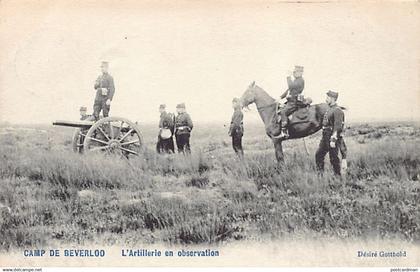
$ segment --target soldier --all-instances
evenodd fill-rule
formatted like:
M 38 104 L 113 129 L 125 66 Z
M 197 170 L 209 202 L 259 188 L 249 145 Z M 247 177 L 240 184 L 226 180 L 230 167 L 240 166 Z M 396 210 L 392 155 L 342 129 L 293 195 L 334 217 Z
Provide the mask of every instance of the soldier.
M 80 120 L 85 121 L 91 121 L 95 120 L 94 116 L 89 114 L 87 114 L 87 107 L 83 106 L 81 106 L 80 109 Z
M 173 114 L 169 113 L 166 112 L 166 106 L 165 104 L 161 104 L 159 108 L 160 115 L 158 140 L 156 148 L 158 153 L 163 153 L 161 152 L 170 153 L 174 153 L 174 144 L 173 140 L 174 126 L 174 118 Z
M 101 69 L 102 73 L 97 79 L 93 88 L 97 91 L 94 103 L 94 116 L 96 120 L 99 120 L 99 115 L 102 109 L 104 117 L 108 117 L 110 108 L 111 102 L 113 98 L 115 90 L 113 77 L 108 73 L 108 62 L 103 61 L 101 65 Z
M 175 132 L 176 142 L 178 150 L 178 152 L 188 153 L 192 152 L 190 150 L 190 145 L 189 141 L 190 137 L 190 134 L 193 128 L 193 124 L 191 119 L 188 113 L 186 113 L 185 106 L 184 102 L 176 106 L 177 111 L 178 115 L 176 116 L 175 123 Z
M 85 137 L 83 136 L 87 134 L 88 129 L 84 128 L 79 128 L 81 129 L 76 129 L 73 135 L 73 150 L 76 152 L 82 152 L 81 145 L 82 147 Z M 91 114 L 87 114 L 87 107 L 85 106 L 81 106 L 79 110 L 80 114 L 80 120 L 83 121 L 94 121 L 95 117 Z
M 282 129 L 280 137 L 284 139 L 288 138 L 287 123 L 288 125 L 288 116 L 298 109 L 298 104 L 303 102 L 303 98 L 302 94 L 304 87 L 304 80 L 302 76 L 303 74 L 303 66 L 295 66 L 293 73 L 294 80 L 292 81 L 291 74 L 287 78 L 288 89 L 280 96 L 280 99 L 284 99 L 287 95 L 287 100 L 285 108 L 282 109 L 280 113 L 281 115 L 281 125 Z
M 87 113 L 87 107 L 83 106 L 81 106 L 79 111 L 80 113 L 80 120 L 84 120 L 88 118 L 90 116 Z
M 341 108 L 337 106 L 336 102 L 338 98 L 338 93 L 333 91 L 328 91 L 326 101 L 330 107 L 325 114 L 323 120 L 322 124 L 323 128 L 322 138 L 315 156 L 316 160 L 317 169 L 322 172 L 324 169 L 324 159 L 326 154 L 329 153 L 330 161 L 334 171 L 335 175 L 341 176 L 340 161 L 338 156 L 339 150 L 346 146 L 339 146 L 344 143 L 341 139 L 341 134 L 343 129 L 344 119 L 344 113 Z M 343 149 L 342 152 L 345 151 L 344 154 L 348 151 Z
M 243 114 L 241 110 L 241 106 L 238 98 L 234 98 L 232 101 L 232 106 L 234 110 L 228 134 L 232 137 L 232 146 L 236 154 L 241 158 L 243 157 L 242 138 L 244 132 L 243 123 Z

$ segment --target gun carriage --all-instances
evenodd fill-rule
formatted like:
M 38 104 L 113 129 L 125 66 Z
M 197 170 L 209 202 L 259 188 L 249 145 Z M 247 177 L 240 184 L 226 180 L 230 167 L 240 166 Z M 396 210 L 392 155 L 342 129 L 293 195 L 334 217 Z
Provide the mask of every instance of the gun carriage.
M 139 155 L 143 143 L 141 134 L 137 124 L 132 122 L 127 119 L 118 117 L 107 117 L 96 121 L 68 121 L 58 120 L 52 123 L 57 126 L 74 127 L 75 129 L 72 141 L 72 148 L 74 152 L 82 153 L 87 152 L 96 152 L 100 151 L 114 153 L 120 153 L 126 156 L 133 155 Z

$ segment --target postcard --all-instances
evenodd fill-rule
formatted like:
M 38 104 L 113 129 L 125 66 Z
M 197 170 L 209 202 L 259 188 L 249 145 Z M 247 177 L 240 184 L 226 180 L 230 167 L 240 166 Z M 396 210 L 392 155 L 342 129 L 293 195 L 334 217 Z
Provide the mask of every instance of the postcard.
M 49 267 L 285 267 L 383 268 L 387 271 L 417 271 L 420 264 L 420 91 L 419 81 L 420 39 L 419 31 L 420 7 L 418 1 L 395 2 L 329 1 L 114 1 L 25 1 L 2 0 L 0 5 L 0 267 L 5 271 L 17 271 L 23 267 L 48 271 Z

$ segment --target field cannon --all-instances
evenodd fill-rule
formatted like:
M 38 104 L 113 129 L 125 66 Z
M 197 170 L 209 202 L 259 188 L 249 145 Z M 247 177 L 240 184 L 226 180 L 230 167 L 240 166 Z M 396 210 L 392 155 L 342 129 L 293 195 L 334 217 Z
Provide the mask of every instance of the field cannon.
M 76 128 L 73 134 L 72 145 L 73 151 L 78 153 L 104 151 L 102 152 L 120 153 L 126 156 L 131 155 L 139 155 L 143 143 L 140 131 L 136 124 L 124 118 L 116 117 L 108 117 L 95 121 L 66 121 L 58 120 L 52 123 L 56 126 L 76 127 Z

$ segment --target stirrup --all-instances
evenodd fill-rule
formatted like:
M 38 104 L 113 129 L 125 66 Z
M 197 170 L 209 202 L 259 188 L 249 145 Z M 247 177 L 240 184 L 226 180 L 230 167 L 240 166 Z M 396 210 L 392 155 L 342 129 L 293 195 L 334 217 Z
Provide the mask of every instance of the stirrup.
M 285 139 L 289 138 L 289 135 L 287 129 L 284 128 L 283 127 L 279 136 L 280 139 Z

